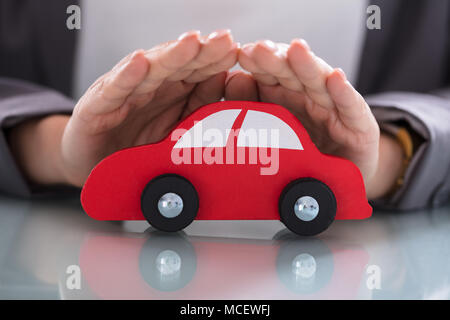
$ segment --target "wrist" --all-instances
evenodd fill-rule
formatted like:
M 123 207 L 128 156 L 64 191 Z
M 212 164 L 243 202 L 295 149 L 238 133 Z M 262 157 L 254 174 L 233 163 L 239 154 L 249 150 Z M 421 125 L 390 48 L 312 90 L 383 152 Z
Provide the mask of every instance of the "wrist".
M 366 190 L 368 199 L 374 199 L 381 198 L 389 194 L 396 184 L 397 181 L 403 172 L 404 154 L 402 147 L 395 137 L 385 133 L 380 134 L 379 152 L 378 163 L 376 172 L 372 179 L 369 182 Z
M 67 184 L 63 161 L 62 162 L 61 144 L 62 136 L 69 117 L 64 115 L 52 115 L 42 118 L 32 119 L 21 124 L 11 130 L 9 137 L 9 141 L 12 152 L 19 166 L 29 181 L 33 183 L 42 185 L 61 184 Z

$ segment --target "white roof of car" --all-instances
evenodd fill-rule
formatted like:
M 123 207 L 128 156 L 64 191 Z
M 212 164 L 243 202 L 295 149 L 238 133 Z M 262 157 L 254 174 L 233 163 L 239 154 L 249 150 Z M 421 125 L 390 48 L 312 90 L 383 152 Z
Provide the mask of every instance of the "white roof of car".
M 304 150 L 298 136 L 292 128 L 281 119 L 269 113 L 255 110 L 248 110 L 239 131 L 237 142 L 237 147 L 253 147 L 272 148 Z M 197 122 L 188 130 L 184 133 L 173 148 L 212 147 L 225 147 L 231 130 L 236 119 L 241 111 L 241 109 L 229 109 L 216 112 Z

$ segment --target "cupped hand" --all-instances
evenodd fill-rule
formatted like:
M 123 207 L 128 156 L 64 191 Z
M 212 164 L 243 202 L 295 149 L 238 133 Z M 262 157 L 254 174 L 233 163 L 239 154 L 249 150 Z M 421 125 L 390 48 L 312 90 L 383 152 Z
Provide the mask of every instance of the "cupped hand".
M 262 41 L 245 45 L 240 51 L 238 59 L 240 65 L 251 74 L 238 71 L 233 73 L 228 77 L 225 95 L 226 100 L 256 100 L 279 104 L 289 109 L 302 123 L 321 152 L 339 156 L 350 160 L 358 166 L 364 179 L 366 187 L 374 177 L 378 167 L 380 131 L 377 123 L 369 107 L 363 98 L 352 86 L 341 69 L 334 69 L 312 52 L 305 40 L 292 40 L 291 45 L 275 43 L 271 41 Z
M 94 166 L 103 158 L 119 149 L 159 141 L 167 135 L 177 122 L 202 105 L 218 101 L 223 97 L 227 72 L 236 62 L 239 49 L 228 30 L 220 30 L 204 38 L 196 31 L 185 33 L 176 40 L 159 45 L 149 50 L 138 50 L 124 58 L 110 71 L 102 76 L 90 87 L 77 104 L 71 117 L 64 130 L 61 145 L 61 163 L 67 182 L 73 185 L 81 186 Z

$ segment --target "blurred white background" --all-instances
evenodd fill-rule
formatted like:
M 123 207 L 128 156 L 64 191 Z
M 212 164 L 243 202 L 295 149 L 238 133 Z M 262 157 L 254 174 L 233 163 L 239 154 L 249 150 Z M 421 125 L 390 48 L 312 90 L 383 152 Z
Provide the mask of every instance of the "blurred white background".
M 108 71 L 124 56 L 136 49 L 147 49 L 159 43 L 174 39 L 187 30 L 200 30 L 204 35 L 218 29 L 231 29 L 234 39 L 242 44 L 263 39 L 289 43 L 293 38 L 305 38 L 315 53 L 334 67 L 341 67 L 346 73 L 351 82 L 355 81 L 356 74 L 365 31 L 366 12 L 367 4 L 364 0 L 245 0 L 100 0 L 90 1 L 84 0 L 81 4 L 82 19 L 74 94 L 77 98 L 102 74 Z

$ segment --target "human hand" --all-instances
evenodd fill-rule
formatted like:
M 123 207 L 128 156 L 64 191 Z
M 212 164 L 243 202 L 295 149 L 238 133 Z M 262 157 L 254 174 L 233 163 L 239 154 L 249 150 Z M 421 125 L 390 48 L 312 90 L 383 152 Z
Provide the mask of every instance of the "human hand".
M 63 134 L 61 145 L 62 166 L 66 177 L 70 184 L 81 186 L 94 166 L 104 157 L 122 148 L 155 142 L 165 137 L 181 118 L 185 117 L 200 106 L 220 100 L 223 96 L 227 70 L 235 64 L 237 59 L 238 47 L 227 29 L 212 33 L 207 37 L 201 37 L 198 32 L 187 32 L 177 40 L 164 43 L 146 51 L 140 50 L 124 58 L 109 72 L 99 78 L 87 91 L 77 104 Z
M 257 100 L 274 103 L 284 106 L 299 118 L 315 144 L 321 152 L 339 156 L 350 160 L 358 166 L 362 174 L 366 187 L 368 198 L 374 198 L 384 195 L 395 181 L 401 166 L 401 149 L 396 142 L 384 135 L 381 140 L 379 127 L 369 107 L 363 98 L 347 80 L 342 70 L 334 69 L 312 52 L 304 40 L 293 40 L 290 45 L 273 43 L 272 41 L 262 41 L 245 45 L 241 50 L 238 59 L 241 66 L 252 74 L 251 75 L 238 71 L 228 77 L 225 96 L 227 100 Z M 380 148 L 388 157 L 379 158 Z
M 149 50 L 138 50 L 121 60 L 113 69 L 102 76 L 91 86 L 75 106 L 72 116 L 52 115 L 39 119 L 29 120 L 11 130 L 9 140 L 13 153 L 27 178 L 37 184 L 68 184 L 81 187 L 95 165 L 103 158 L 120 149 L 159 141 L 166 136 L 178 122 L 200 106 L 221 100 L 223 96 L 227 71 L 236 63 L 239 47 L 233 40 L 229 30 L 220 30 L 205 37 L 194 31 L 185 33 L 176 40 L 161 44 Z

